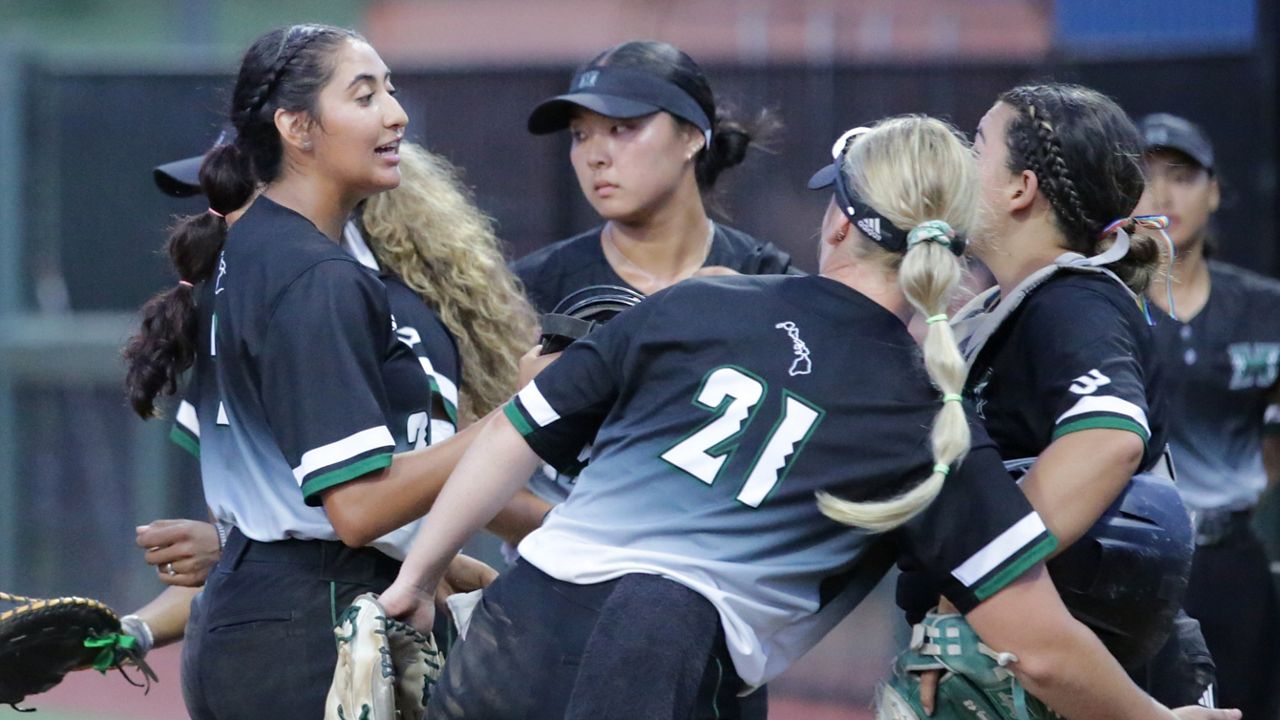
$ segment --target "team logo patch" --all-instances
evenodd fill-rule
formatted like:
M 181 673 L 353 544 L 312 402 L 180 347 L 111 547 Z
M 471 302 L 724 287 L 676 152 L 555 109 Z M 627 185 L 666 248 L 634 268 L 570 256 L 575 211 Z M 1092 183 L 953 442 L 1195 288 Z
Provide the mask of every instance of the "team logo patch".
M 1228 346 L 1227 350 L 1229 354 L 1232 368 L 1232 376 L 1229 387 L 1230 391 L 1252 388 L 1267 388 L 1274 384 L 1280 371 L 1280 343 L 1251 343 L 1236 343 Z
M 583 73 L 579 78 L 574 89 L 580 89 L 589 88 L 595 86 L 598 80 L 599 72 L 594 70 Z
M 785 330 L 791 340 L 795 357 L 789 370 L 789 376 L 806 375 L 811 373 L 812 367 L 809 348 L 800 337 L 798 327 L 793 321 L 785 321 L 775 325 L 775 328 Z

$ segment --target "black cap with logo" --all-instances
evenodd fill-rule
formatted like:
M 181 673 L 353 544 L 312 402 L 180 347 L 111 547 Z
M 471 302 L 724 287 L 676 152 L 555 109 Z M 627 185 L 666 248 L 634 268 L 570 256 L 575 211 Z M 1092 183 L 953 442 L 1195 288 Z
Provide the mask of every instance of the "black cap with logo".
M 583 107 L 608 117 L 617 118 L 633 118 L 664 111 L 697 127 L 709 138 L 711 131 L 711 120 L 695 99 L 678 86 L 658 76 L 638 69 L 604 66 L 599 66 L 579 72 L 571 82 L 569 92 L 543 101 L 532 112 L 528 120 L 528 130 L 534 134 L 548 134 L 568 127 L 574 107 Z
M 1145 151 L 1165 149 L 1177 151 L 1187 156 L 1210 172 L 1214 171 L 1214 151 L 1207 137 L 1199 127 L 1184 118 L 1165 113 L 1158 113 L 1145 116 L 1137 124 L 1143 139 Z

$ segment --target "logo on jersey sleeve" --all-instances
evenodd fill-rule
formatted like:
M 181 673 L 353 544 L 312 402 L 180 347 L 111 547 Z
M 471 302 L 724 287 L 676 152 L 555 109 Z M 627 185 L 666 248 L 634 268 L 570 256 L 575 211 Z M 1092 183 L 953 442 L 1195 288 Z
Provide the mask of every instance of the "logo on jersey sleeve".
M 800 338 L 798 326 L 791 320 L 775 324 L 775 328 L 785 330 L 792 342 L 792 347 L 795 357 L 789 369 L 789 376 L 807 375 L 811 373 L 812 367 L 810 352 L 803 340 Z
M 1229 354 L 1232 368 L 1232 376 L 1229 387 L 1230 391 L 1254 388 L 1269 388 L 1275 383 L 1280 372 L 1280 343 L 1260 343 L 1251 342 L 1230 344 L 1227 349 Z
M 1111 383 L 1111 379 L 1103 374 L 1097 369 L 1091 369 L 1088 373 L 1074 379 L 1067 389 L 1071 392 L 1080 395 L 1090 395 L 1096 392 L 1100 388 Z

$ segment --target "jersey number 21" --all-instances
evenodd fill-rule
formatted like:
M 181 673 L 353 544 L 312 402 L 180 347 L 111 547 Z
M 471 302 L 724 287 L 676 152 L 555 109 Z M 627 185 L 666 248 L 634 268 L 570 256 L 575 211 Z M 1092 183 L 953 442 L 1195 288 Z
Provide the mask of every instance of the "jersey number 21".
M 757 407 L 769 389 L 764 380 L 742 368 L 722 366 L 707 373 L 693 401 L 694 406 L 715 413 L 710 420 L 662 454 L 661 458 L 675 467 L 709 485 L 719 477 L 732 454 L 739 448 L 737 440 L 755 418 Z M 785 477 L 824 415 L 824 411 L 798 395 L 784 389 L 782 412 L 748 469 L 745 482 L 737 496 L 737 500 L 750 507 L 758 507 Z

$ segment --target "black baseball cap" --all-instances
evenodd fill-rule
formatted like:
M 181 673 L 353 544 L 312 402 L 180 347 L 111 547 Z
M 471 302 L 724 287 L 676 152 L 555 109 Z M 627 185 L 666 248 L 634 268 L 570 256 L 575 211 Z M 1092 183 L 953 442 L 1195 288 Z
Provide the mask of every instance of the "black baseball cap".
M 677 85 L 661 77 L 638 69 L 601 66 L 582 70 L 574 76 L 568 92 L 543 101 L 530 114 L 527 125 L 529 131 L 534 134 L 548 134 L 567 128 L 575 107 L 583 107 L 605 116 L 616 118 L 634 118 L 665 111 L 698 127 L 709 138 L 711 130 L 711 120 L 696 100 Z
M 1156 113 L 1144 117 L 1139 121 L 1138 126 L 1144 142 L 1144 150 L 1149 151 L 1163 149 L 1175 150 L 1187 156 L 1206 169 L 1212 172 L 1214 168 L 1214 154 L 1212 146 L 1207 137 L 1197 125 L 1183 118 L 1165 113 Z
M 202 193 L 199 177 L 199 173 L 205 154 L 199 155 L 165 163 L 153 169 L 153 179 L 161 191 L 170 196 L 180 198 L 192 197 Z M 228 127 L 222 130 L 210 149 L 235 141 L 236 135 L 234 128 Z

